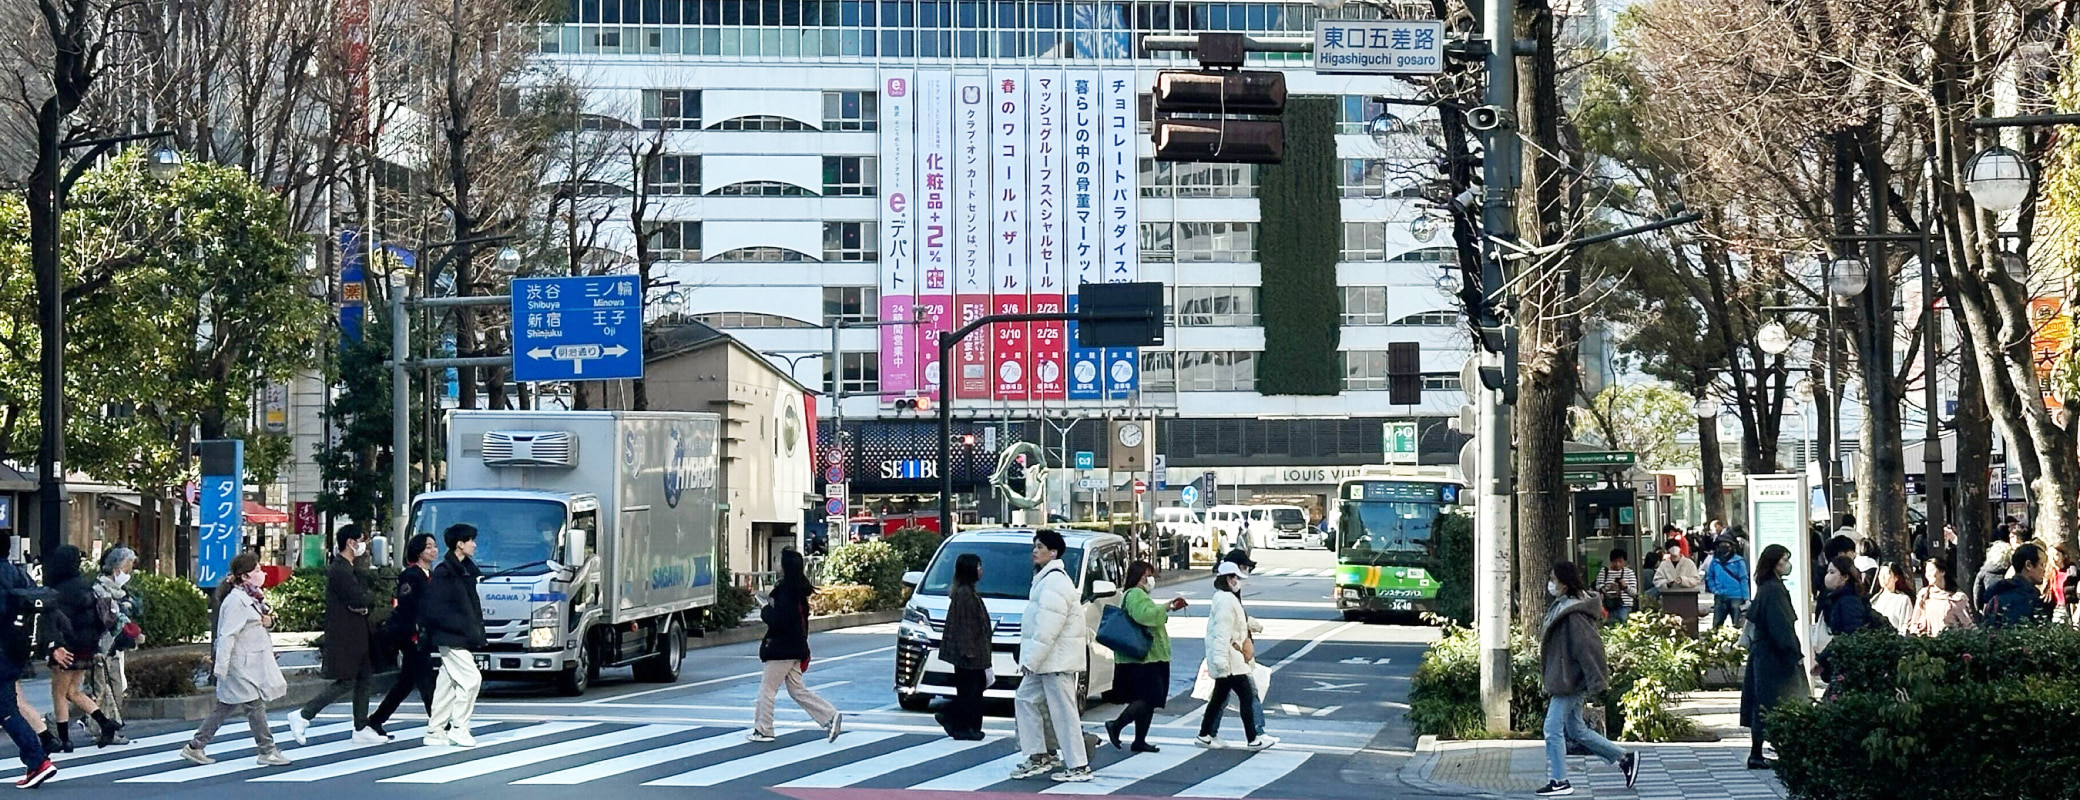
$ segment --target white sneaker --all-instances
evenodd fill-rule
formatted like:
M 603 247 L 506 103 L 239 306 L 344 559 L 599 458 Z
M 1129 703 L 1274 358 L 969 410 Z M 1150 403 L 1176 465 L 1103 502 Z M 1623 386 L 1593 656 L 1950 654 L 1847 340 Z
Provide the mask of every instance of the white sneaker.
M 1069 768 L 1054 774 L 1050 777 L 1054 782 L 1073 783 L 1090 782 L 1094 776 L 1092 769 L 1088 766 Z
M 455 747 L 466 748 L 474 748 L 479 744 L 467 729 L 451 728 L 448 733 L 449 744 Z
M 1227 744 L 1222 740 L 1215 736 L 1201 735 L 1196 740 L 1198 745 L 1204 748 L 1217 750 L 1226 748 Z
M 207 766 L 215 763 L 215 759 L 211 758 L 201 749 L 195 748 L 192 743 L 183 747 L 178 753 L 180 757 L 194 764 Z
M 842 721 L 845 716 L 841 713 L 834 716 L 831 724 L 828 730 L 828 741 L 833 742 L 842 734 Z
M 746 736 L 748 741 L 756 743 L 769 743 L 775 741 L 776 737 L 770 734 L 753 731 Z
M 1057 766 L 1055 759 L 1050 756 L 1035 756 L 1014 768 L 1010 774 L 1011 780 L 1022 780 L 1046 774 Z
M 288 716 L 288 723 L 291 735 L 294 740 L 299 746 L 307 744 L 308 732 L 311 721 L 303 717 L 301 710 L 292 710 Z
M 256 759 L 256 763 L 262 766 L 291 766 L 293 762 L 277 750 L 273 750 L 259 755 Z
M 1260 735 L 1258 738 L 1248 741 L 1246 745 L 1248 749 L 1255 750 L 1261 750 L 1268 749 L 1278 744 L 1280 740 L 1277 737 L 1268 735 Z
M 430 747 L 446 747 L 450 745 L 450 741 L 445 735 L 429 733 L 423 737 L 421 741 L 423 746 Z
M 389 737 L 378 733 L 373 729 L 364 727 L 353 732 L 351 739 L 355 744 L 373 745 L 385 744 L 390 741 Z

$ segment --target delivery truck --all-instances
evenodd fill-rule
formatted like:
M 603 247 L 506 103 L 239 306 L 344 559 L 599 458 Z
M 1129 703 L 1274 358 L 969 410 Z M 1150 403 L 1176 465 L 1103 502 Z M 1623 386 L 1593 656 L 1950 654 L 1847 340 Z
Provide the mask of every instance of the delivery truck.
M 700 635 L 701 611 L 717 599 L 719 416 L 706 413 L 595 411 L 457 411 L 449 417 L 446 488 L 414 498 L 410 530 L 439 538 L 450 525 L 467 522 L 478 530 L 476 562 L 485 575 L 479 587 L 489 644 L 475 655 L 487 678 L 551 680 L 564 695 L 582 695 L 603 668 L 631 667 L 638 681 L 675 682 L 689 635 Z

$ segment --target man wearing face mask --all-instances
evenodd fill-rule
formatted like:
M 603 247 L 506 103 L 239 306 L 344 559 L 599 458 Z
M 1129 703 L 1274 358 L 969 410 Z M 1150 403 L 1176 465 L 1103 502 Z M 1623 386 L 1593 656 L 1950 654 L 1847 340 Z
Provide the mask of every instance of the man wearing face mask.
M 326 609 L 323 675 L 333 681 L 311 701 L 287 716 L 291 733 L 298 745 L 306 744 L 310 723 L 322 710 L 351 692 L 353 700 L 354 743 L 381 744 L 390 739 L 368 726 L 370 685 L 373 671 L 369 614 L 374 602 L 357 561 L 366 551 L 366 540 L 358 526 L 346 525 L 335 534 L 337 548 L 327 572 Z

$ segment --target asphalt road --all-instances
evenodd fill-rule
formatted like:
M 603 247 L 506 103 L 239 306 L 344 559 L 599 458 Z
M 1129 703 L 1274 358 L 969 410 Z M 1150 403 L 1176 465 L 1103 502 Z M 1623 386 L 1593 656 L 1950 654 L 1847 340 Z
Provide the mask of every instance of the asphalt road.
M 148 792 L 152 797 L 220 800 L 227 793 L 258 798 L 292 783 L 299 798 L 364 797 L 377 790 L 387 797 L 433 800 L 492 792 L 508 800 L 570 797 L 572 789 L 681 797 L 817 800 L 892 800 L 932 789 L 988 794 L 1075 793 L 1143 797 L 1263 797 L 1302 800 L 1367 800 L 1404 792 L 1394 775 L 1414 745 L 1403 718 L 1408 681 L 1432 629 L 1343 622 L 1329 603 L 1333 559 L 1327 551 L 1260 552 L 1258 575 L 1245 586 L 1245 606 L 1265 624 L 1258 661 L 1274 668 L 1266 725 L 1284 741 L 1269 752 L 1207 751 L 1192 745 L 1204 704 L 1188 697 L 1200 658 L 1209 580 L 1158 590 L 1158 596 L 1183 595 L 1194 607 L 1173 616 L 1173 695 L 1150 734 L 1161 753 L 1129 754 L 1102 744 L 1092 760 L 1100 778 L 1086 785 L 1004 779 L 1017 754 L 1008 704 L 994 709 L 979 744 L 946 740 L 927 714 L 898 709 L 892 689 L 895 625 L 870 626 L 817 634 L 807 684 L 846 712 L 845 734 L 833 745 L 784 696 L 779 703 L 777 743 L 745 742 L 759 675 L 755 643 L 691 651 L 676 685 L 635 684 L 623 671 L 608 671 L 587 697 L 567 700 L 526 684 L 493 684 L 479 704 L 475 750 L 421 747 L 417 742 L 422 716 L 401 714 L 390 726 L 398 742 L 370 747 L 349 742 L 348 708 L 339 704 L 318 720 L 307 745 L 284 744 L 293 767 L 258 767 L 241 721 L 228 724 L 211 750 L 218 764 L 195 768 L 175 756 L 187 730 L 142 736 L 130 746 L 61 756 L 59 777 L 44 792 Z M 1083 720 L 1097 734 L 1119 707 L 1097 704 Z M 1233 710 L 1222 726 L 1232 741 L 1242 738 Z M 281 710 L 273 712 L 278 738 L 286 739 Z

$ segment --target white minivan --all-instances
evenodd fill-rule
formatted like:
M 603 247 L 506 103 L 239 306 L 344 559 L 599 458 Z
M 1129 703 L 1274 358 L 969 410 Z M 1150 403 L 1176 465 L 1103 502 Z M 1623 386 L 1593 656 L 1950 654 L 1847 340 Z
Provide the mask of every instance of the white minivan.
M 1247 530 L 1252 546 L 1267 549 L 1302 549 L 1310 546 L 1311 533 L 1306 512 L 1298 506 L 1286 505 L 1261 505 L 1247 507 Z
M 1031 556 L 1034 528 L 1000 528 L 962 531 L 944 541 L 925 571 L 905 573 L 903 582 L 914 589 L 899 624 L 894 686 L 901 707 L 915 711 L 927 710 L 933 697 L 954 697 L 952 666 L 938 658 L 956 561 L 961 554 L 974 553 L 982 558 L 982 579 L 977 587 L 993 623 L 992 646 L 996 682 L 985 690 L 986 698 L 1011 700 L 1021 678 L 1017 660 L 1022 618 L 1034 574 Z M 1098 697 L 1112 689 L 1113 671 L 1112 652 L 1095 641 L 1104 606 L 1118 606 L 1128 563 L 1128 542 L 1117 534 L 1061 529 L 1067 549 L 1062 558 L 1082 594 L 1087 623 L 1094 636 L 1086 643 L 1088 665 L 1080 697 Z
M 1212 541 L 1212 547 L 1216 558 L 1234 548 L 1252 549 L 1254 544 L 1247 535 L 1249 527 L 1249 507 L 1238 505 L 1218 505 L 1207 511 L 1204 524 Z

